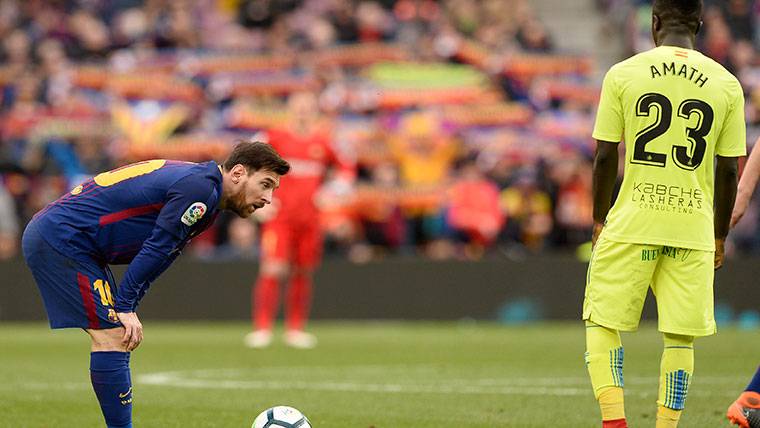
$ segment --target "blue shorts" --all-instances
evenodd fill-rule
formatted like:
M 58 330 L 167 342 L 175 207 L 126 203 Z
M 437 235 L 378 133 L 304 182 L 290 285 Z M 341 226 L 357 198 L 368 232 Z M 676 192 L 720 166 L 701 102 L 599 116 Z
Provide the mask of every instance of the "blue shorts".
M 52 247 L 43 237 L 43 232 L 33 219 L 25 229 L 22 241 L 23 254 L 41 293 L 48 316 L 51 328 L 109 329 L 121 326 L 113 306 L 113 297 L 110 286 L 115 282 L 108 266 L 92 261 L 75 260 L 65 256 Z

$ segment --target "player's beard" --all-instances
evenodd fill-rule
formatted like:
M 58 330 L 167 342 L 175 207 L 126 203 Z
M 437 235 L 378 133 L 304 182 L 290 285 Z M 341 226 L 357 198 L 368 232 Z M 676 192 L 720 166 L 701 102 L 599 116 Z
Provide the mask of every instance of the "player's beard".
M 251 205 L 246 203 L 246 197 L 244 189 L 237 193 L 234 199 L 234 207 L 233 211 L 240 217 L 244 218 L 248 218 L 252 213 L 250 209 Z
M 255 210 L 260 208 L 264 205 L 261 206 L 249 204 L 246 201 L 246 195 L 244 190 L 241 190 L 234 199 L 234 207 L 233 211 L 240 217 L 247 218 L 251 216 Z M 250 210 L 253 206 L 254 210 Z

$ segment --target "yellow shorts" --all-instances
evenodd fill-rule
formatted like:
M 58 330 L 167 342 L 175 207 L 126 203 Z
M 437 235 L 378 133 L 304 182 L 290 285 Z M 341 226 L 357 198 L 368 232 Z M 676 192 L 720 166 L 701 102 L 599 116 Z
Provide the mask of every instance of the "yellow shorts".
M 658 327 L 661 332 L 694 336 L 704 336 L 716 333 L 716 324 L 714 318 L 713 290 L 714 270 L 714 252 L 661 246 L 625 243 L 606 240 L 603 233 L 594 249 L 588 270 L 583 311 L 583 318 L 605 327 L 625 331 L 637 330 L 647 290 L 650 286 L 657 300 L 658 318 Z

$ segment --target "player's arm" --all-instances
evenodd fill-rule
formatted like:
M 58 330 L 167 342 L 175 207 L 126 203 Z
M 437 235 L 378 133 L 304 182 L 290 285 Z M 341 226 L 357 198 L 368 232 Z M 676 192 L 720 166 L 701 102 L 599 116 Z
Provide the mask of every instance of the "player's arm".
M 624 118 L 622 104 L 620 100 L 619 91 L 616 79 L 616 68 L 612 67 L 606 74 L 602 85 L 602 89 L 593 132 L 593 137 L 597 142 L 597 146 L 594 159 L 592 185 L 594 227 L 592 237 L 592 247 L 596 243 L 603 226 L 612 203 L 612 197 L 618 170 L 618 145 L 622 138 L 624 127 Z
M 747 160 L 739 181 L 736 199 L 731 217 L 730 226 L 735 226 L 745 213 L 760 176 L 760 142 L 760 138 L 758 138 L 752 151 Z
M 175 237 L 163 231 L 160 227 L 156 226 L 153 231 L 151 236 L 143 245 L 140 251 L 131 262 L 117 290 L 115 297 L 114 308 L 120 321 L 125 329 L 122 341 L 126 346 L 128 351 L 132 351 L 141 343 L 143 336 L 142 326 L 135 312 L 137 305 L 147 289 L 150 283 L 168 267 L 176 256 L 172 251 L 181 243 Z
M 144 243 L 142 248 L 130 264 L 117 290 L 114 306 L 117 316 L 125 329 L 122 341 L 126 346 L 128 351 L 134 350 L 141 342 L 143 338 L 143 328 L 135 311 L 139 301 L 147 290 L 151 282 L 163 272 L 179 254 L 175 249 L 179 247 L 181 241 L 164 231 L 160 226 L 156 226 L 153 231 L 151 237 Z
M 723 126 L 717 141 L 715 153 L 717 161 L 715 175 L 714 215 L 715 253 L 715 268 L 719 269 L 723 265 L 724 242 L 729 230 L 732 210 L 736 199 L 738 174 L 738 158 L 746 155 L 746 128 L 744 108 L 744 96 L 742 88 L 738 80 L 734 80 L 730 89 L 733 98 L 726 113 Z
M 144 243 L 140 251 L 131 262 L 119 287 L 115 303 L 116 312 L 134 312 L 140 301 L 153 281 L 170 266 L 179 254 L 189 235 L 192 227 L 203 215 L 193 217 L 188 214 L 200 203 L 204 214 L 217 203 L 211 184 L 196 177 L 190 176 L 178 181 L 167 193 L 167 200 L 160 212 L 151 235 Z
M 729 157 L 717 156 L 717 162 L 715 174 L 714 219 L 714 230 L 716 243 L 715 260 L 715 269 L 719 268 L 723 265 L 724 247 L 725 239 L 728 233 L 731 216 L 731 212 L 734 205 L 737 191 L 738 169 L 738 158 L 734 157 Z
M 167 193 L 167 200 L 160 212 L 155 226 L 150 236 L 143 244 L 142 248 L 129 265 L 116 294 L 114 307 L 120 319 L 124 318 L 128 320 L 132 318 L 139 303 L 154 280 L 169 267 L 178 256 L 190 233 L 193 225 L 203 215 L 190 218 L 187 214 L 197 204 L 204 204 L 205 210 L 216 205 L 217 199 L 209 182 L 192 176 L 179 180 Z M 131 333 L 126 324 L 125 341 L 135 348 L 142 336 L 141 326 Z M 135 332 L 140 335 L 135 337 Z
M 119 286 L 114 306 L 117 313 L 128 313 L 135 312 L 140 300 L 144 295 L 152 282 L 165 271 L 178 255 L 184 238 L 169 232 L 161 226 L 156 224 L 149 239 L 144 242 L 140 251 L 131 262 Z
M 594 245 L 600 233 L 611 206 L 613 193 L 617 176 L 618 166 L 618 143 L 598 140 L 593 165 L 592 191 L 593 201 L 593 212 L 594 228 L 592 238 L 592 245 Z

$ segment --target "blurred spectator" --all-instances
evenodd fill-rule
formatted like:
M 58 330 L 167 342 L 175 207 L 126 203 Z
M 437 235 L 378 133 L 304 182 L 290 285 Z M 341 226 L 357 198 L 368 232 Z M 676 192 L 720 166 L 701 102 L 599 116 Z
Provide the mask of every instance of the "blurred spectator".
M 408 188 L 420 188 L 440 186 L 448 181 L 450 171 L 458 151 L 455 141 L 446 136 L 436 115 L 431 112 L 414 112 L 402 118 L 398 132 L 391 136 L 388 141 L 392 155 L 399 164 L 401 184 Z M 407 230 L 410 235 L 410 242 L 420 247 L 420 249 L 433 251 L 442 250 L 440 241 L 445 234 L 441 208 L 437 205 L 430 205 L 422 201 L 418 204 L 411 204 L 405 208 L 404 213 L 408 220 Z
M 523 49 L 530 52 L 549 52 L 553 49 L 549 34 L 543 24 L 536 19 L 527 19 L 520 27 L 517 34 L 517 39 Z
M 31 45 L 28 34 L 21 29 L 16 29 L 3 39 L 3 62 L 8 65 L 14 74 L 21 71 L 30 64 L 31 60 L 30 56 L 31 50 Z
M 390 13 L 382 8 L 380 4 L 374 1 L 365 1 L 360 1 L 355 13 L 358 29 L 359 41 L 364 42 L 373 42 L 391 39 L 395 30 L 395 24 Z
M 592 176 L 590 165 L 577 159 L 568 158 L 553 164 L 551 170 L 552 179 L 557 187 L 557 191 L 555 203 L 555 229 L 556 243 L 562 245 L 578 245 L 587 241 L 593 225 L 593 203 L 591 195 L 591 180 Z
M 244 0 L 239 2 L 239 17 L 241 24 L 247 27 L 265 30 L 271 28 L 280 16 L 295 8 L 297 3 L 295 0 Z
M 429 112 L 416 112 L 408 115 L 403 118 L 397 133 L 389 138 L 390 150 L 400 165 L 402 185 L 414 186 L 437 185 L 448 179 L 449 172 L 457 153 L 457 148 L 455 143 L 443 133 L 440 122 L 436 116 Z
M 465 255 L 471 259 L 479 259 L 483 254 L 495 241 L 502 228 L 505 219 L 500 204 L 498 187 L 484 175 L 475 161 L 467 161 L 461 167 L 459 177 L 449 191 L 449 197 L 447 218 L 448 224 L 455 234 L 458 240 L 464 243 Z
M 703 22 L 704 29 L 702 33 L 702 41 L 704 53 L 722 64 L 726 64 L 732 41 L 731 31 L 719 7 L 709 7 L 705 10 Z
M 506 238 L 508 243 L 518 243 L 523 245 L 529 250 L 534 252 L 542 249 L 553 225 L 551 200 L 548 194 L 539 188 L 535 172 L 530 170 L 524 170 L 519 172 L 514 184 L 501 191 L 500 199 L 507 218 Z
M 754 1 L 748 0 L 728 0 L 721 3 L 721 11 L 730 30 L 733 40 L 741 40 L 750 41 L 754 40 L 755 32 L 755 18 L 753 8 Z
M 6 260 L 12 258 L 18 253 L 19 245 L 19 226 L 17 218 L 16 206 L 12 198 L 3 183 L 0 183 L 0 260 Z
M 406 241 L 406 226 L 403 213 L 395 196 L 398 194 L 399 184 L 397 166 L 391 162 L 384 162 L 373 169 L 369 185 L 357 190 L 356 210 L 360 220 L 364 236 L 369 254 L 354 251 L 354 256 L 363 260 L 365 256 L 376 257 L 387 251 L 397 251 Z
M 344 43 L 353 43 L 359 41 L 359 26 L 355 19 L 355 3 L 349 0 L 337 0 L 334 11 L 331 14 L 331 21 L 335 30 L 337 41 Z
M 245 219 L 234 216 L 229 222 L 227 228 L 227 240 L 215 250 L 214 257 L 223 260 L 253 260 L 259 257 L 258 248 L 257 229 L 254 223 L 249 219 Z
M 89 12 L 84 10 L 79 10 L 70 15 L 68 28 L 71 30 L 73 39 L 69 46 L 69 54 L 73 59 L 84 60 L 94 60 L 105 59 L 109 51 L 110 45 L 109 33 L 105 23 Z
M 628 18 L 627 27 L 628 28 L 626 41 L 628 49 L 626 56 L 637 53 L 643 52 L 654 47 L 651 34 L 651 2 L 647 1 L 633 1 Z

